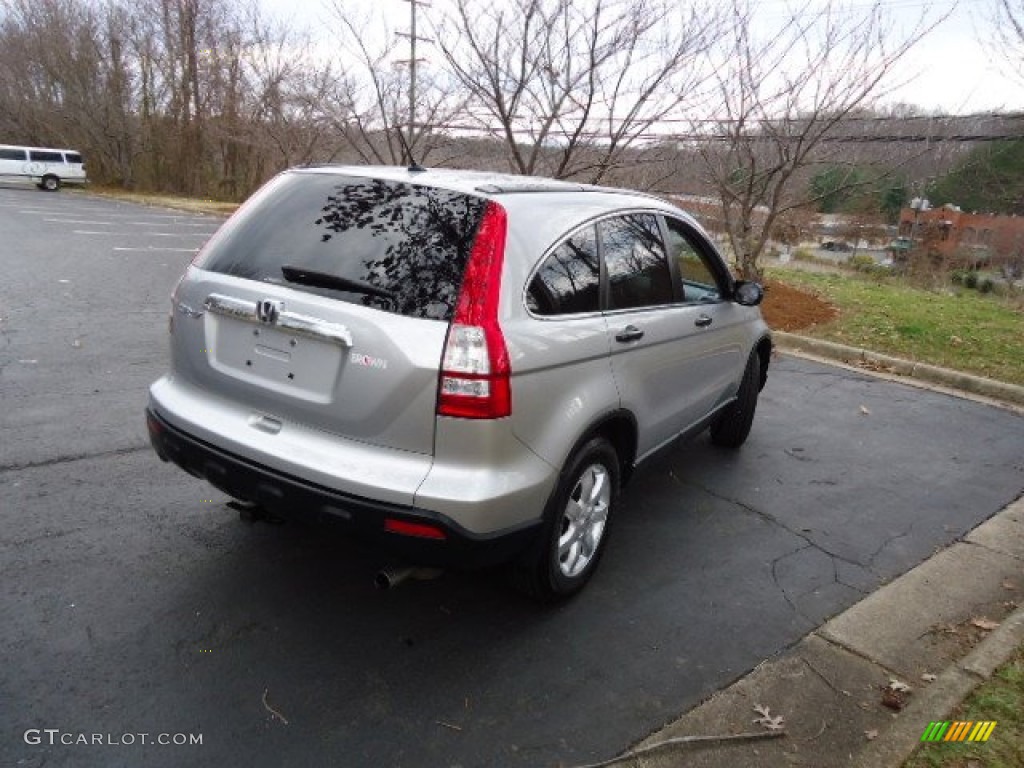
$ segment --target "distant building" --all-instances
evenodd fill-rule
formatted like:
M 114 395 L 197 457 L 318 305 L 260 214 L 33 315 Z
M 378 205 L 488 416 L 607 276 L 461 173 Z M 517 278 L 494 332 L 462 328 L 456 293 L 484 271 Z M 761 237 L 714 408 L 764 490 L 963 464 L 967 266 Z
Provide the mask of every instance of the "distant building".
M 941 255 L 950 261 L 976 265 L 1019 262 L 1024 256 L 1024 217 L 963 212 L 955 205 L 947 204 L 940 207 L 921 210 L 906 208 L 901 210 L 899 222 L 899 239 L 911 245 L 923 245 L 929 252 Z

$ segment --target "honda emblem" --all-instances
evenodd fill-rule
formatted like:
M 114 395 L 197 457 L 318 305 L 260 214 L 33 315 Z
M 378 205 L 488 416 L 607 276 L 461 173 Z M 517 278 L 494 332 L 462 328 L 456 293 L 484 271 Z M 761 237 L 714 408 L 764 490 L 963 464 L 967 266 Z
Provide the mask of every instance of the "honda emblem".
M 257 303 L 257 316 L 260 321 L 264 323 L 271 324 L 275 323 L 279 315 L 280 311 L 279 303 L 265 298 Z

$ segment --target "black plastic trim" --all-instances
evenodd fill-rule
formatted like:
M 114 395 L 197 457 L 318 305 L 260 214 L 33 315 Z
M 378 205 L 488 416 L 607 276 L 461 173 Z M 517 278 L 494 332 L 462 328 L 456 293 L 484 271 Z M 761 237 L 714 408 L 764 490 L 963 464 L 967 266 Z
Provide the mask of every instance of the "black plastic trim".
M 409 563 L 445 567 L 473 568 L 495 565 L 512 559 L 531 543 L 541 524 L 541 519 L 487 534 L 478 534 L 467 530 L 450 518 L 435 511 L 380 501 L 344 493 L 270 468 L 223 450 L 174 427 L 148 407 L 146 413 L 148 431 L 154 449 L 162 460 L 172 462 L 194 476 L 202 478 L 231 497 L 258 504 L 279 516 L 338 521 L 357 535 L 375 542 Z M 421 538 L 393 533 L 384 529 L 387 518 L 435 526 L 445 532 L 444 540 Z

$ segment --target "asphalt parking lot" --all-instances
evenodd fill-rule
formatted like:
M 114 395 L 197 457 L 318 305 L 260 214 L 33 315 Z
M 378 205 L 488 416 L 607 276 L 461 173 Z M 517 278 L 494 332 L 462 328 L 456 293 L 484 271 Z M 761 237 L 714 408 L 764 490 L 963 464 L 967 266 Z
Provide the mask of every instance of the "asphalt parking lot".
M 143 416 L 147 387 L 165 368 L 168 296 L 178 276 L 219 220 L 70 194 L 0 184 L 0 616 L 0 764 L 25 766 L 537 766 L 570 765 L 611 757 L 802 637 L 818 625 L 990 517 L 1024 490 L 1024 417 L 1008 411 L 793 358 L 775 359 L 748 444 L 737 454 L 714 450 L 705 437 L 670 449 L 640 471 L 625 493 L 609 551 L 596 578 L 579 598 L 553 609 L 533 605 L 487 574 L 454 573 L 377 592 L 371 576 L 387 559 L 327 526 L 242 524 L 220 493 L 158 460 L 148 447 Z M 202 745 L 142 744 L 142 735 L 202 735 Z M 79 743 L 97 733 L 104 743 Z

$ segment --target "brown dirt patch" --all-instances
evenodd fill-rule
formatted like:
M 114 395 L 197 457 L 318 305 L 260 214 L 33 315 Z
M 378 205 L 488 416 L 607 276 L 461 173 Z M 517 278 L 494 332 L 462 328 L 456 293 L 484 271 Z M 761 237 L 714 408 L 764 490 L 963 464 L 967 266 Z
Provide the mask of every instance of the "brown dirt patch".
M 765 297 L 761 306 L 763 317 L 772 329 L 783 331 L 794 331 L 830 321 L 838 315 L 838 310 L 832 305 L 813 294 L 774 280 L 768 280 L 765 285 Z

